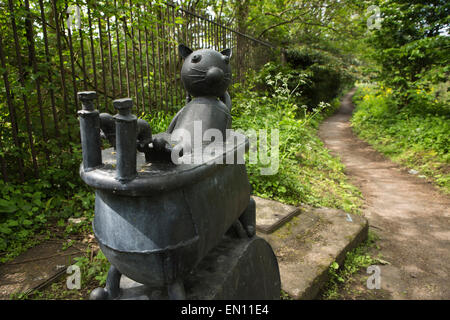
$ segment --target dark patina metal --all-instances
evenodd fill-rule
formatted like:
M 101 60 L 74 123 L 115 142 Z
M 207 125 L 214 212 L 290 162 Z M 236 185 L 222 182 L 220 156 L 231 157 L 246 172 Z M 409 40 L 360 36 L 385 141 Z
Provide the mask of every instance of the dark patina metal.
M 182 71 L 182 80 L 191 97 L 185 107 L 178 112 L 167 131 L 153 136 L 149 124 L 131 114 L 132 99 L 116 99 L 113 104 L 118 113 L 114 116 L 98 113 L 93 106 L 95 92 L 78 92 L 83 109 L 79 111 L 83 154 L 83 163 L 80 169 L 81 178 L 96 190 L 95 215 L 93 229 L 102 251 L 111 263 L 105 288 L 98 288 L 92 292 L 91 299 L 120 299 L 120 279 L 122 274 L 148 288 L 166 287 L 169 299 L 186 299 L 184 281 L 216 246 L 234 237 L 245 241 L 240 246 L 247 248 L 237 260 L 243 263 L 262 249 L 259 259 L 269 267 L 260 268 L 259 278 L 264 277 L 264 270 L 271 270 L 272 287 L 264 289 L 270 299 L 279 292 L 279 275 L 276 260 L 272 252 L 258 245 L 245 244 L 256 236 L 255 204 L 250 195 L 250 186 L 244 164 L 222 164 L 226 158 L 236 159 L 243 163 L 243 154 L 248 148 L 248 141 L 243 135 L 236 133 L 231 137 L 225 133 L 231 126 L 231 101 L 226 90 L 230 82 L 231 71 L 229 65 L 231 50 L 218 51 L 204 49 L 195 51 L 181 45 L 180 52 L 185 60 Z M 190 164 L 173 164 L 170 155 L 174 149 L 173 132 L 181 128 L 194 134 L 194 121 L 201 121 L 203 131 L 213 128 L 223 132 L 224 141 L 214 141 L 223 145 L 223 153 L 203 157 L 201 162 Z M 256 295 L 259 287 L 268 285 L 260 279 L 251 279 L 247 268 L 234 267 L 246 271 L 241 280 L 252 281 L 251 291 Z M 237 296 L 237 286 L 229 283 L 223 287 L 232 288 L 218 296 L 232 298 Z M 183 141 L 180 155 L 189 156 L 193 154 L 192 142 Z M 114 147 L 100 151 L 100 136 L 106 138 Z

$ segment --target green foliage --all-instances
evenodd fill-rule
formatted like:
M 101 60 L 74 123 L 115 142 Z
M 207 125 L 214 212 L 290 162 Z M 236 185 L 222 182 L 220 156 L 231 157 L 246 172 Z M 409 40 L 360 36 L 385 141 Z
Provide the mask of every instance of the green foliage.
M 450 38 L 444 33 L 449 31 L 450 4 L 446 0 L 420 1 L 389 0 L 379 1 L 382 18 L 382 25 L 380 29 L 375 29 L 367 38 L 367 43 L 375 49 L 370 55 L 380 66 L 377 79 L 383 84 L 394 89 L 394 94 L 402 98 L 403 106 L 409 101 L 409 89 L 414 90 L 423 85 L 425 79 L 434 83 L 442 81 L 449 75 L 449 61 L 448 48 L 450 44 Z
M 41 234 L 45 237 L 46 231 L 45 226 L 59 221 L 60 226 L 65 226 L 66 234 L 76 233 L 87 226 L 93 214 L 94 196 L 79 177 L 78 169 L 81 162 L 81 151 L 78 145 L 72 144 L 72 153 L 60 152 L 60 163 L 50 167 L 43 171 L 39 179 L 31 179 L 21 184 L 17 183 L 0 181 L 0 250 L 1 254 L 0 263 L 11 259 L 36 242 L 36 235 Z M 66 223 L 69 217 L 83 217 L 88 217 L 87 221 L 76 225 Z
M 104 286 L 106 282 L 107 274 L 110 266 L 109 262 L 101 251 L 100 251 L 94 256 L 92 260 L 90 258 L 92 249 L 88 249 L 85 256 L 79 258 L 75 258 L 76 263 L 75 264 L 80 267 L 81 276 L 81 286 L 85 287 L 94 281 L 100 286 Z
M 271 94 L 275 93 L 274 88 L 279 88 L 269 81 L 276 81 L 279 74 L 283 74 L 287 79 L 287 88 L 296 94 L 296 103 L 300 105 L 307 105 L 309 112 L 323 101 L 330 101 L 339 96 L 340 93 L 351 86 L 355 80 L 355 76 L 344 66 L 342 62 L 331 55 L 321 51 L 299 47 L 301 48 L 291 49 L 286 52 L 286 56 L 288 64 L 284 65 L 273 63 L 266 64 L 262 70 L 254 76 L 258 90 L 265 90 L 267 94 Z
M 450 177 L 449 173 L 450 163 L 449 149 L 450 145 L 450 123 L 449 119 L 450 109 L 447 101 L 440 100 L 446 98 L 438 96 L 434 87 L 428 90 L 424 88 L 409 91 L 410 102 L 408 108 L 398 109 L 400 103 L 393 94 L 393 90 L 389 88 L 369 86 L 361 86 L 353 98 L 357 107 L 352 119 L 352 124 L 355 131 L 359 136 L 370 143 L 378 150 L 390 157 L 395 161 L 401 163 L 418 171 L 423 175 L 430 178 L 447 193 L 450 189 Z
M 325 299 L 335 299 L 339 298 L 338 289 L 356 273 L 363 268 L 367 268 L 371 265 L 376 264 L 378 260 L 370 255 L 369 250 L 375 246 L 376 236 L 370 232 L 367 240 L 356 248 L 348 252 L 341 267 L 336 261 L 331 264 L 328 271 L 329 275 L 329 280 L 323 292 L 322 297 Z
M 172 111 L 167 113 L 162 111 L 159 111 L 152 114 L 144 114 L 142 115 L 142 119 L 146 120 L 149 124 L 152 129 L 152 133 L 154 134 L 166 131 L 170 123 L 176 112 Z

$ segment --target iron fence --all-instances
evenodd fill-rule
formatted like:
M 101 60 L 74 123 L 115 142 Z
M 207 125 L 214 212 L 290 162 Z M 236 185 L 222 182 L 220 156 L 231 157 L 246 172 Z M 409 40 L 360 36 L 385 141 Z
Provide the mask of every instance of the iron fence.
M 6 0 L 0 3 L 0 65 L 2 76 L 0 91 L 0 164 L 3 180 L 24 180 L 32 176 L 38 177 L 40 169 L 57 161 L 59 152 L 71 152 L 70 142 L 77 141 L 79 137 L 76 112 L 79 108 L 76 93 L 81 90 L 95 90 L 98 94 L 98 109 L 102 112 L 113 112 L 112 100 L 125 97 L 133 98 L 137 114 L 172 111 L 182 106 L 186 95 L 179 74 L 182 62 L 177 51 L 178 44 L 183 43 L 193 48 L 233 49 L 233 81 L 242 83 L 247 70 L 258 68 L 274 56 L 272 45 L 236 31 L 232 27 L 218 23 L 206 12 L 182 7 L 173 3 L 163 3 L 139 0 L 117 0 L 101 2 L 90 0 L 75 1 L 57 0 L 26 0 L 20 1 Z

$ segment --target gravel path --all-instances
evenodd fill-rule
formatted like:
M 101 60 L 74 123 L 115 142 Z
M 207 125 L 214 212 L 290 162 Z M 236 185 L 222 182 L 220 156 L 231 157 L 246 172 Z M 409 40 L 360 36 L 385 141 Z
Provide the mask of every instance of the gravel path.
M 333 154 L 339 156 L 346 167 L 346 173 L 361 190 L 365 200 L 364 214 L 375 233 L 379 236 L 378 243 L 383 259 L 391 264 L 381 265 L 381 290 L 370 290 L 356 280 L 348 297 L 365 298 L 402 299 L 450 299 L 450 199 L 424 180 L 414 175 L 408 173 L 407 169 L 395 164 L 383 156 L 353 134 L 349 120 L 354 107 L 351 100 L 354 93 L 354 89 L 343 98 L 340 110 L 321 125 L 318 135 Z

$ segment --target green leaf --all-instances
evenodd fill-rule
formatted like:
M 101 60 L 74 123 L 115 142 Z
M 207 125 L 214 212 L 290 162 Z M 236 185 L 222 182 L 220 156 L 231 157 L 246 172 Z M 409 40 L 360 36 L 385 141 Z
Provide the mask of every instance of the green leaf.
M 23 225 L 28 226 L 32 225 L 34 223 L 30 220 L 26 219 L 25 218 L 22 222 Z
M 11 234 L 12 232 L 12 230 L 6 226 L 4 225 L 0 225 L 0 233 L 7 234 Z
M 17 220 L 9 219 L 6 224 L 7 224 L 8 227 L 14 227 L 19 225 L 18 221 Z
M 17 211 L 18 208 L 17 207 L 13 202 L 2 199 L 0 199 L 0 212 L 8 213 L 12 213 L 16 211 Z

